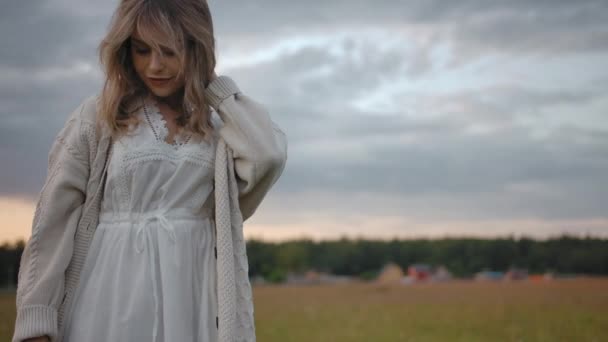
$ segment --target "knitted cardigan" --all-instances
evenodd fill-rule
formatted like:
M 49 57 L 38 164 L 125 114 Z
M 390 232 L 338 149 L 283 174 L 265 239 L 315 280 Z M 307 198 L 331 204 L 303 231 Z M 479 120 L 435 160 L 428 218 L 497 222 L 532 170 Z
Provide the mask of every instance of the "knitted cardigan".
M 26 245 L 21 258 L 16 299 L 17 315 L 12 342 L 20 342 L 27 338 L 46 335 L 54 342 L 63 340 L 65 320 L 73 303 L 73 296 L 78 284 L 91 241 L 98 223 L 108 163 L 113 149 L 112 139 L 106 125 L 97 126 L 97 96 L 91 96 L 73 111 L 54 141 L 49 152 L 47 177 L 39 196 L 32 224 L 32 234 Z M 243 233 L 243 222 L 253 214 L 267 193 L 281 175 L 287 161 L 287 141 L 285 133 L 271 119 L 264 106 L 242 93 L 233 80 L 224 74 L 213 80 L 205 90 L 205 98 L 219 116 L 219 137 L 215 156 L 214 191 L 215 208 L 218 324 L 218 342 L 255 341 L 254 311 L 251 287 L 248 276 L 248 261 Z

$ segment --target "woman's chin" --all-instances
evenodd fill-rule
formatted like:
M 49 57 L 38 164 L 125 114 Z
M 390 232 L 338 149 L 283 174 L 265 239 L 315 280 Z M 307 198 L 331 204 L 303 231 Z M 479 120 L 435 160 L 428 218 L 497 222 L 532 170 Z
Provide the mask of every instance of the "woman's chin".
M 150 86 L 148 88 L 156 97 L 165 98 L 163 97 L 168 97 L 175 93 L 175 89 L 163 88 L 161 88 Z

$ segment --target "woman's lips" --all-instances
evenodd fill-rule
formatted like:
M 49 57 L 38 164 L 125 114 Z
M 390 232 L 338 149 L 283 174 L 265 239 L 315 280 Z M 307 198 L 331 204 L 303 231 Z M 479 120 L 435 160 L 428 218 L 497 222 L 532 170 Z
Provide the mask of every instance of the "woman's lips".
M 156 86 L 163 86 L 169 83 L 169 81 L 173 78 L 152 78 L 148 77 L 149 82 L 153 85 Z

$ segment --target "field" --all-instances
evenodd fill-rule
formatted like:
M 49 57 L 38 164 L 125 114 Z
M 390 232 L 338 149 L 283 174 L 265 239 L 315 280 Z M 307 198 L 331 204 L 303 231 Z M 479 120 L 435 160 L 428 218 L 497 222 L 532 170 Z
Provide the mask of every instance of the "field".
M 569 279 L 544 282 L 479 283 L 463 281 L 442 284 L 378 285 L 363 284 L 302 286 L 256 285 L 254 290 L 257 336 L 259 342 L 363 341 L 538 341 L 608 341 L 608 279 Z M 10 341 L 14 319 L 14 294 L 2 294 L 0 298 L 0 341 Z

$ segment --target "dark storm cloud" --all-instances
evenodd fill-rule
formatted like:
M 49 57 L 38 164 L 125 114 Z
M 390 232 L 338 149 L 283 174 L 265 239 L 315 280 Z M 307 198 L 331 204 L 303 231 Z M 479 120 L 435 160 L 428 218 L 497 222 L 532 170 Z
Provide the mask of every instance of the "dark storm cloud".
M 239 35 L 245 32 L 261 34 L 295 32 L 294 28 L 300 29 L 317 27 L 332 30 L 343 28 L 355 29 L 372 26 L 385 26 L 394 29 L 396 35 L 406 33 L 398 28 L 406 28 L 412 25 L 428 25 L 437 41 L 448 41 L 454 44 L 461 55 L 455 57 L 472 56 L 481 52 L 495 50 L 525 52 L 579 52 L 583 50 L 605 50 L 608 46 L 608 29 L 606 25 L 608 17 L 608 1 L 485 1 L 481 0 L 465 1 L 402 1 L 398 0 L 369 2 L 348 0 L 292 2 L 267 0 L 263 1 L 252 1 L 237 7 L 228 2 L 210 2 L 217 16 L 216 25 L 223 34 Z M 242 24 L 233 25 L 235 21 Z
M 95 55 L 96 34 L 104 27 L 107 18 L 75 16 L 59 7 L 52 1 L 10 1 L 3 3 L 0 18 L 0 41 L 2 45 L 0 52 L 0 68 L 13 68 L 26 72 L 56 65 L 67 65 L 80 59 L 89 59 Z
M 238 73 L 261 79 L 263 74 L 284 81 L 246 86 L 266 95 L 271 111 L 279 121 L 284 120 L 290 139 L 291 150 L 298 154 L 290 162 L 287 173 L 294 182 L 282 182 L 279 186 L 287 191 L 300 192 L 313 188 L 334 190 L 343 193 L 370 191 L 405 197 L 426 195 L 467 196 L 477 193 L 499 193 L 516 184 L 543 184 L 550 189 L 569 191 L 570 200 L 555 198 L 547 203 L 547 197 L 519 199 L 512 198 L 510 211 L 522 213 L 537 213 L 547 217 L 598 214 L 608 192 L 596 191 L 602 186 L 608 157 L 600 146 L 608 146 L 601 132 L 577 129 L 567 133 L 565 128 L 543 140 L 537 140 L 530 136 L 530 128 L 516 124 L 517 115 L 534 115 L 548 108 L 582 105 L 606 93 L 592 86 L 575 90 L 545 90 L 517 85 L 494 85 L 472 90 L 463 90 L 447 94 L 402 94 L 434 110 L 435 119 L 411 117 L 403 114 L 408 109 L 390 114 L 372 115 L 346 107 L 346 100 L 366 95 L 364 89 L 378 86 L 376 68 L 365 68 L 366 62 L 354 69 L 348 58 L 318 58 L 314 60 L 338 64 L 330 69 L 335 71 L 323 77 L 300 83 L 288 77 L 286 65 L 298 65 L 298 70 L 304 66 L 299 54 L 293 53 L 267 65 L 239 69 Z M 492 131 L 488 134 L 466 134 L 472 125 L 488 125 Z M 360 83 L 342 82 L 345 69 L 364 81 Z M 595 148 L 589 147 L 589 142 L 579 143 L 582 137 L 592 140 Z M 571 204 L 588 201 L 594 203 L 583 207 Z M 334 102 L 322 94 L 332 91 Z M 302 84 L 314 84 L 303 92 Z M 290 85 L 289 91 L 283 88 L 286 83 Z M 347 152 L 358 151 L 352 156 Z M 450 110 L 457 105 L 458 111 Z
M 239 5 L 225 1 L 209 1 L 219 38 L 245 36 L 294 34 L 318 27 L 336 30 L 343 28 L 353 29 L 377 26 L 396 29 L 413 24 L 427 24 L 438 40 L 452 41 L 462 54 L 472 54 L 474 50 L 503 49 L 528 50 L 544 50 L 556 52 L 606 49 L 608 45 L 608 29 L 605 24 L 608 17 L 608 3 L 604 1 L 423 1 L 375 1 L 372 6 L 368 1 L 348 1 L 344 0 L 324 1 L 288 2 L 264 0 L 247 2 Z M 0 19 L 0 40 L 6 48 L 0 49 L 0 60 L 3 66 L 32 66 L 51 65 L 79 57 L 90 58 L 97 43 L 108 22 L 116 1 L 100 3 L 91 1 L 80 1 L 76 7 L 72 1 L 12 1 L 4 4 Z M 395 31 L 399 36 L 403 31 Z
M 541 142 L 532 140 L 525 131 L 514 129 L 489 136 L 459 136 L 450 130 L 443 130 L 447 135 L 430 134 L 425 138 L 414 126 L 411 131 L 421 140 L 411 144 L 393 144 L 385 142 L 362 144 L 367 159 L 332 158 L 326 155 L 318 157 L 314 167 L 310 166 L 310 160 L 301 158 L 293 160 L 289 166 L 290 178 L 299 179 L 297 183 L 282 184 L 286 188 L 295 192 L 305 191 L 310 188 L 331 189 L 344 194 L 353 194 L 368 191 L 409 199 L 433 197 L 457 199 L 462 198 L 463 203 L 468 203 L 471 215 L 480 209 L 498 205 L 491 213 L 508 211 L 513 217 L 528 215 L 549 218 L 581 218 L 603 215 L 608 191 L 608 184 L 605 180 L 608 167 L 608 155 L 605 148 L 608 144 L 608 136 L 599 136 L 591 148 L 585 143 L 572 143 L 582 137 L 588 138 L 589 132 L 578 132 L 578 137 L 572 133 L 568 138 L 553 136 Z M 546 194 L 511 196 L 508 188 L 521 185 L 525 189 L 528 184 L 541 185 Z M 503 201 L 488 203 L 471 202 L 467 198 L 494 194 Z M 435 133 L 442 131 L 438 126 Z
M 530 138 L 528 130 L 515 126 L 485 135 L 471 135 L 462 133 L 465 128 L 461 123 L 447 120 L 425 123 L 409 122 L 394 116 L 379 120 L 368 116 L 353 116 L 352 120 L 334 124 L 335 132 L 321 131 L 316 137 L 331 151 L 332 144 L 351 143 L 368 157 L 363 160 L 355 156 L 352 161 L 347 155 L 338 158 L 328 153 L 323 153 L 321 145 L 316 159 L 324 163 L 318 174 L 305 176 L 303 181 L 292 184 L 299 190 L 307 189 L 316 183 L 322 188 L 333 183 L 343 190 L 378 189 L 382 192 L 393 192 L 407 194 L 414 194 L 422 192 L 459 192 L 498 191 L 510 182 L 548 181 L 557 183 L 562 181 L 586 179 L 592 182 L 600 182 L 605 176 L 605 169 L 608 165 L 608 154 L 603 146 L 608 146 L 608 134 L 602 131 L 598 132 L 569 128 L 560 129 L 559 134 L 569 133 L 565 136 L 554 134 L 540 141 Z M 300 165 L 303 173 L 310 173 L 310 169 L 303 166 L 311 161 L 304 158 Z M 335 180 L 331 175 L 343 172 L 343 177 Z M 581 141 L 583 137 L 587 140 L 592 139 L 592 145 L 587 141 Z M 293 166 L 294 172 L 300 168 Z

